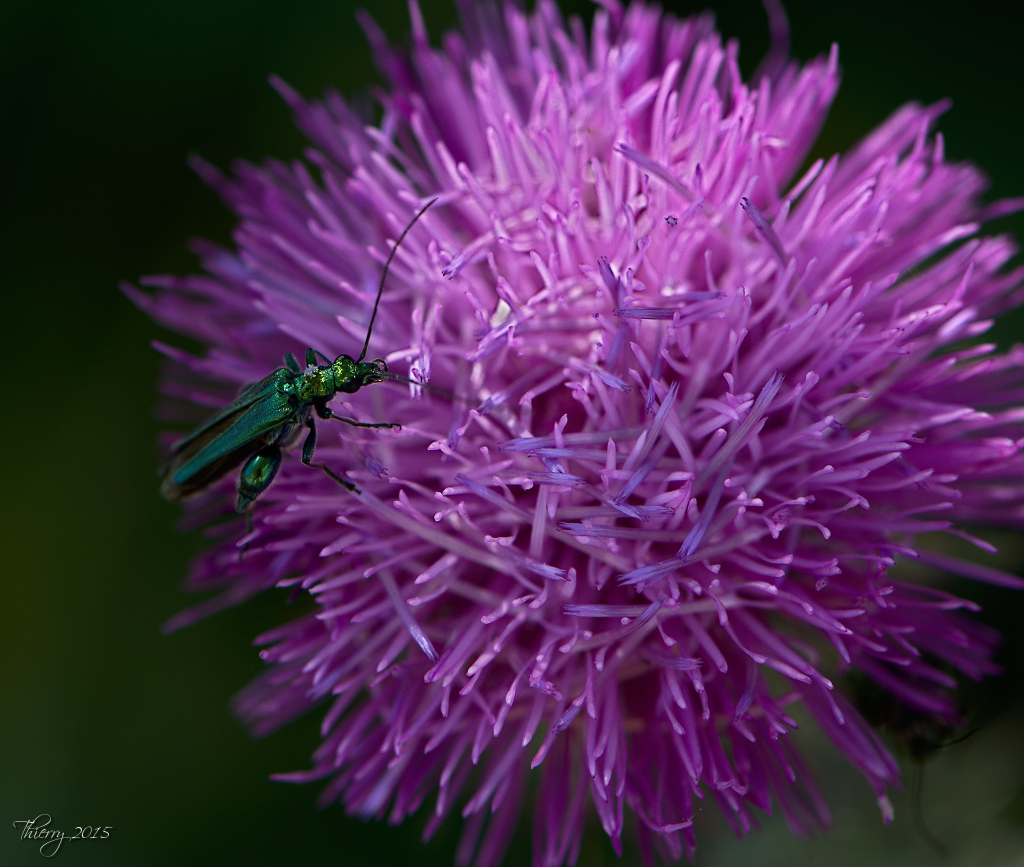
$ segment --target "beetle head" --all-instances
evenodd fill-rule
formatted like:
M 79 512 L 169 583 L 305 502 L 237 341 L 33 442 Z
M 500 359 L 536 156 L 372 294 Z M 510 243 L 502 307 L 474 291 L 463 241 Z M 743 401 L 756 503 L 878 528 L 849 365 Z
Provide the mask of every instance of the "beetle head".
M 356 361 L 347 355 L 340 355 L 332 365 L 335 387 L 337 391 L 348 393 L 355 393 L 363 386 L 384 381 L 388 378 L 388 370 L 386 362 L 382 359 L 365 362 Z

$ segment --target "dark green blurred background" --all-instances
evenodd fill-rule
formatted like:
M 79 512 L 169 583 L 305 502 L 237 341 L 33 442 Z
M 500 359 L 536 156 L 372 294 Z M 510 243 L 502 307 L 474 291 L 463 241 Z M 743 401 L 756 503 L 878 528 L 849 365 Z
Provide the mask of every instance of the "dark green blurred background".
M 396 829 L 347 819 L 339 808 L 316 809 L 317 787 L 270 783 L 269 773 L 305 768 L 317 741 L 318 718 L 303 720 L 262 742 L 253 742 L 229 714 L 227 701 L 262 668 L 250 639 L 289 616 L 282 597 L 271 595 L 166 638 L 159 626 L 189 601 L 178 586 L 202 540 L 176 531 L 177 508 L 158 498 L 155 406 L 158 359 L 150 340 L 182 341 L 153 325 L 117 292 L 117 283 L 147 274 L 194 270 L 186 241 L 195 235 L 227 243 L 233 218 L 185 166 L 193 152 L 224 168 L 235 158 L 298 157 L 304 144 L 266 78 L 276 72 L 307 96 L 332 86 L 351 97 L 378 80 L 350 2 L 100 2 L 8 3 L 0 14 L 3 294 L 5 444 L 0 587 L 0 865 L 40 864 L 41 856 L 11 823 L 49 812 L 56 827 L 112 825 L 110 839 L 66 842 L 56 859 L 73 865 L 328 864 L 451 863 L 457 830 L 449 827 L 426 849 L 418 841 L 422 820 Z M 924 776 L 923 815 L 951 854 L 942 860 L 914 821 L 911 798 L 896 795 L 897 823 L 883 827 L 867 785 L 806 730 L 799 735 L 812 751 L 836 816 L 832 834 L 810 842 L 793 839 L 781 821 L 766 818 L 764 833 L 737 844 L 709 805 L 698 818 L 699 864 L 1023 864 L 1024 834 L 1021 596 L 983 586 L 955 586 L 986 604 L 985 616 L 1010 635 L 1000 657 L 1009 675 L 974 695 L 981 731 L 933 759 Z M 955 107 L 940 123 L 952 158 L 972 158 L 991 175 L 994 197 L 1023 195 L 1020 19 L 1007 19 L 1004 4 L 907 2 L 824 3 L 788 0 L 796 56 L 807 60 L 838 40 L 845 79 L 818 153 L 846 149 L 904 101 L 953 97 Z M 717 4 L 722 32 L 741 38 L 743 70 L 750 73 L 768 45 L 765 17 L 758 0 Z M 380 0 L 370 7 L 393 41 L 405 41 L 409 27 L 404 3 Z M 455 21 L 449 4 L 427 3 L 424 11 L 434 39 Z M 581 864 L 615 863 L 597 828 L 587 839 Z M 529 863 L 529 834 L 523 833 L 506 863 Z M 1019 216 L 997 226 L 1024 238 Z M 1021 325 L 1003 324 L 998 337 L 1009 344 Z

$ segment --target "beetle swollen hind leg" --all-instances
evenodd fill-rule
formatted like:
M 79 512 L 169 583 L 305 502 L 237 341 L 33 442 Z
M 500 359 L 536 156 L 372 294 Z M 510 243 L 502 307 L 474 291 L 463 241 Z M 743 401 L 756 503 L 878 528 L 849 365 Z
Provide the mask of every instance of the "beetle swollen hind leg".
M 276 446 L 268 446 L 251 456 L 242 467 L 238 482 L 238 497 L 235 510 L 246 515 L 246 537 L 250 536 L 253 529 L 252 504 L 270 485 L 278 473 L 282 460 L 282 450 Z M 242 560 L 248 548 L 247 541 L 239 551 L 239 563 Z
M 238 499 L 236 505 L 236 511 L 240 513 L 246 512 L 254 501 L 266 490 L 273 481 L 279 471 L 282 460 L 282 452 L 279 446 L 269 446 L 262 449 L 250 457 L 243 466 L 238 480 Z
M 353 483 L 337 475 L 325 464 L 321 462 L 313 462 L 312 458 L 315 450 L 317 438 L 314 419 L 309 418 L 307 422 L 309 433 L 304 442 L 302 452 L 302 463 L 307 466 L 321 469 L 331 478 L 346 489 L 355 493 L 361 493 L 360 489 Z

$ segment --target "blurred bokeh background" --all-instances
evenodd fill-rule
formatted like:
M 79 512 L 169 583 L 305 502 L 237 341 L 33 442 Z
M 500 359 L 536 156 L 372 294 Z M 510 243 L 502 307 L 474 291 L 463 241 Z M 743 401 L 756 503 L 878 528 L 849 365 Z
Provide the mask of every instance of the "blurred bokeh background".
M 307 768 L 320 720 L 313 715 L 262 741 L 253 741 L 229 714 L 228 699 L 262 668 L 251 638 L 290 617 L 283 594 L 266 596 L 169 637 L 159 626 L 193 599 L 181 595 L 180 582 L 203 539 L 176 530 L 177 509 L 157 496 L 156 356 L 150 341 L 183 342 L 146 319 L 116 290 L 119 281 L 156 273 L 187 273 L 196 267 L 186 243 L 194 236 L 228 243 L 234 218 L 185 165 L 193 152 L 224 168 L 235 159 L 297 158 L 305 145 L 266 76 L 276 72 L 306 96 L 334 87 L 351 98 L 379 81 L 350 0 L 194 0 L 9 2 L 0 17 L 2 307 L 4 440 L 0 564 L 0 865 L 40 864 L 39 844 L 19 839 L 18 821 L 49 813 L 54 827 L 112 826 L 109 839 L 66 842 L 57 859 L 75 865 L 452 864 L 457 827 L 449 826 L 425 848 L 419 843 L 422 821 L 395 828 L 348 819 L 338 806 L 316 808 L 317 787 L 271 783 L 269 773 Z M 940 751 L 921 774 L 904 758 L 908 783 L 920 776 L 920 823 L 913 794 L 895 794 L 897 822 L 884 827 L 867 785 L 808 729 L 799 732 L 834 809 L 834 831 L 811 841 L 794 839 L 781 819 L 765 817 L 763 833 L 736 842 L 709 805 L 698 818 L 699 865 L 1024 865 L 1024 594 L 959 583 L 951 588 L 984 604 L 983 617 L 1007 635 L 999 656 L 1007 675 L 969 692 L 971 738 Z M 787 0 L 795 56 L 806 60 L 838 41 L 845 81 L 815 155 L 844 151 L 906 100 L 955 102 L 940 124 L 951 158 L 975 160 L 992 178 L 991 198 L 1024 195 L 1019 18 L 1007 18 L 1009 4 Z M 759 0 L 715 4 L 721 32 L 740 39 L 742 67 L 749 75 L 768 46 L 767 22 Z M 401 0 L 374 0 L 371 11 L 394 42 L 408 37 L 408 10 Z M 456 21 L 451 3 L 427 2 L 423 11 L 434 40 Z M 597 827 L 584 846 L 582 865 L 617 863 Z M 507 864 L 529 864 L 529 831 L 520 833 Z M 1002 536 L 1007 568 L 1024 565 L 1019 540 Z M 1017 339 L 1024 317 L 1001 322 L 996 335 L 1005 346 Z M 1024 220 L 1018 215 L 990 227 L 1024 239 Z M 589 18 L 588 4 L 573 1 L 562 8 Z M 685 15 L 710 4 L 668 4 Z M 627 848 L 625 864 L 637 863 L 635 848 Z

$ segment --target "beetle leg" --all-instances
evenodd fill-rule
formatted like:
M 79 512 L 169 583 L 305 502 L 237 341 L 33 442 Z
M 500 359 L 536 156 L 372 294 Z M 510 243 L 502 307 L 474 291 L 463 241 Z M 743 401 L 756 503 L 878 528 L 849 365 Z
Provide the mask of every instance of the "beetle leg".
M 326 356 L 317 350 L 311 348 L 307 350 L 307 354 L 306 356 L 308 364 L 316 364 L 316 356 L 319 356 L 329 367 L 333 362 Z
M 253 510 L 248 508 L 245 512 L 246 524 L 246 538 L 252 535 L 253 528 Z M 245 554 L 248 549 L 249 542 L 247 540 L 240 548 L 238 556 L 238 562 L 241 563 Z
M 293 373 L 300 373 L 301 371 L 294 355 L 290 352 L 285 354 L 284 359 L 287 366 Z
M 280 467 L 282 459 L 282 453 L 280 448 L 276 446 L 269 446 L 262 449 L 250 457 L 243 466 L 238 480 L 238 498 L 236 506 L 236 512 L 245 512 L 251 505 L 267 488 L 272 482 Z
M 360 422 L 350 418 L 338 415 L 325 405 L 317 405 L 316 410 L 318 415 L 323 419 L 327 420 L 334 419 L 356 427 L 400 430 L 402 425 L 395 423 L 372 423 Z
M 301 462 L 308 466 L 321 469 L 332 479 L 347 489 L 354 492 L 359 493 L 359 488 L 349 481 L 339 476 L 322 462 L 312 462 L 317 440 L 315 422 L 311 417 L 307 421 L 309 432 L 303 445 Z

